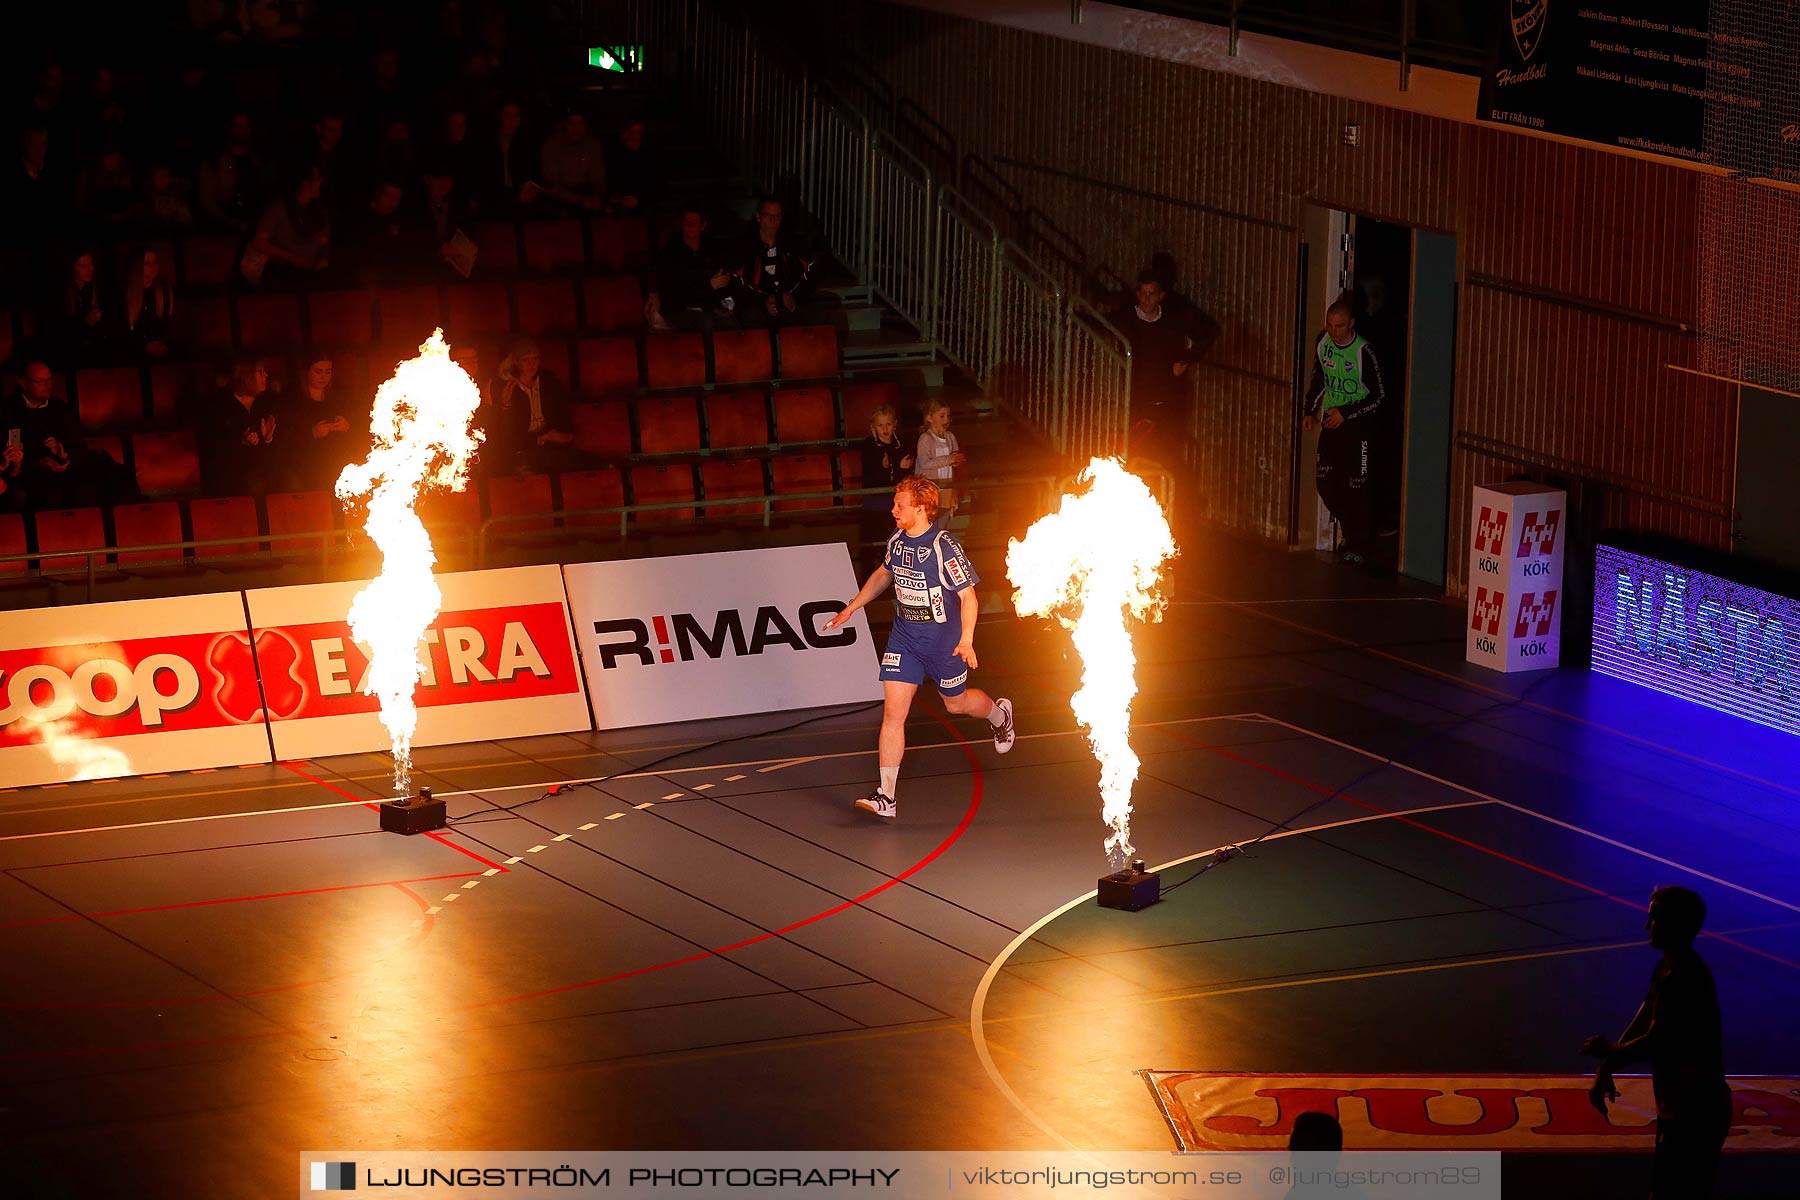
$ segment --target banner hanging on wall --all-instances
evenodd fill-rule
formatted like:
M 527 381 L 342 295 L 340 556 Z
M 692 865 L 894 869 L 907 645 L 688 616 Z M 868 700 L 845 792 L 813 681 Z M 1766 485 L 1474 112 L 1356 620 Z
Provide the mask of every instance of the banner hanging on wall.
M 823 623 L 853 599 L 858 589 L 846 546 L 835 543 L 660 558 L 588 563 L 563 567 L 598 728 L 604 729 L 872 701 L 881 697 L 875 653 L 864 612 L 836 631 L 823 632 Z
M 141 600 L 0 613 L 0 778 L 10 787 L 264 762 L 270 758 L 255 665 L 241 597 L 235 593 Z
M 589 729 L 591 725 L 559 571 L 554 565 L 438 575 L 444 605 L 419 649 L 427 671 L 415 697 L 420 711 L 416 747 Z M 276 756 L 284 760 L 389 748 L 389 737 L 379 721 L 379 700 L 361 691 L 370 657 L 350 634 L 347 615 L 352 598 L 366 585 L 361 581 L 253 590 L 245 594 L 256 639 Z

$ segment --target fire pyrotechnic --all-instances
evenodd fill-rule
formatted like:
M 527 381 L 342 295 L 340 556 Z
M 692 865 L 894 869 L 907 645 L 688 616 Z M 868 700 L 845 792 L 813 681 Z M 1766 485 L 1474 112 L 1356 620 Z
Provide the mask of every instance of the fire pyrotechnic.
M 1077 480 L 1078 491 L 1063 496 L 1058 510 L 1035 521 L 1024 539 L 1009 541 L 1007 575 L 1015 590 L 1013 604 L 1021 616 L 1052 616 L 1069 630 L 1083 667 L 1082 685 L 1070 704 L 1099 762 L 1103 817 L 1110 830 L 1104 844 L 1112 871 L 1122 871 L 1134 850 L 1130 833 L 1131 793 L 1140 763 L 1129 742 L 1130 707 L 1137 691 L 1135 653 L 1127 618 L 1159 621 L 1164 601 L 1157 588 L 1164 564 L 1178 552 L 1165 514 L 1145 484 L 1112 458 L 1094 458 Z
M 366 501 L 365 530 L 382 554 L 381 574 L 354 598 L 348 618 L 354 638 L 369 647 L 371 664 L 365 689 L 379 698 L 382 721 L 392 740 L 395 796 L 408 796 L 412 739 L 418 726 L 414 692 L 425 670 L 419 654 L 420 641 L 441 609 L 442 597 L 431 570 L 436 559 L 429 536 L 414 508 L 427 488 L 461 491 L 483 434 L 471 426 L 481 398 L 477 384 L 451 359 L 440 329 L 422 345 L 418 356 L 400 364 L 375 395 L 370 427 L 371 447 L 367 461 L 347 466 L 336 482 L 336 495 L 347 504 Z

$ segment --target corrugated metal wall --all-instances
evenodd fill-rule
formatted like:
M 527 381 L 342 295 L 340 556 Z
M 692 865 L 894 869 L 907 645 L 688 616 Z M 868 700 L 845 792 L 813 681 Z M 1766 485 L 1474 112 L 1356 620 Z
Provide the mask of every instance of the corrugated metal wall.
M 1309 202 L 1456 235 L 1461 277 L 1451 545 L 1466 540 L 1468 487 L 1526 469 L 1584 475 L 1591 520 L 1662 532 L 1712 546 L 1728 545 L 1735 451 L 1736 389 L 1666 369 L 1697 364 L 1698 285 L 1694 234 L 1701 177 L 1691 170 L 1343 100 L 896 5 L 851 0 L 831 4 L 829 33 L 947 128 L 962 153 L 980 155 L 1100 264 L 1128 278 L 1159 248 L 1175 254 L 1185 290 L 1222 330 L 1201 381 L 1201 490 L 1208 514 L 1225 525 L 1267 537 L 1285 536 L 1289 508 L 1297 256 L 1305 207 Z M 1451 589 L 1460 593 L 1464 554 L 1450 552 Z M 1342 145 L 1341 127 L 1360 123 L 1361 145 Z

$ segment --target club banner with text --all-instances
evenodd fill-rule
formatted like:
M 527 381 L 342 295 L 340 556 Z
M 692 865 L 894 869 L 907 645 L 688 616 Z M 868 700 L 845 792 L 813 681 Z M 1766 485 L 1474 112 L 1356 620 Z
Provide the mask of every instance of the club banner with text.
M 414 745 L 423 746 L 589 729 L 590 721 L 559 571 L 554 565 L 437 575 L 444 603 L 418 650 L 426 671 L 415 695 L 420 714 Z M 377 698 L 362 691 L 370 655 L 350 635 L 347 614 L 362 581 L 255 590 L 246 594 L 276 756 L 282 760 L 390 748 Z
M 855 597 L 858 587 L 846 546 L 836 543 L 659 558 L 589 563 L 563 567 L 598 729 L 605 729 L 873 701 L 881 697 L 876 656 L 865 614 L 860 611 L 840 629 L 825 631 L 823 624 Z
M 1345 1150 L 1450 1151 L 1650 1152 L 1654 1145 L 1656 1108 L 1649 1076 L 1616 1076 L 1620 1097 L 1603 1117 L 1588 1101 L 1592 1076 L 1412 1075 L 1407 1074 L 1335 1076 L 1146 1071 L 1144 1075 L 1183 1151 L 1265 1151 L 1286 1147 L 1296 1116 L 1313 1110 L 1336 1114 L 1343 1127 Z M 1733 1126 L 1725 1147 L 1728 1152 L 1800 1153 L 1800 1080 L 1792 1077 L 1728 1076 L 1734 1103 Z
M 0 615 L 0 780 L 13 787 L 167 771 L 269 762 L 270 753 L 242 600 L 237 593 L 14 611 Z

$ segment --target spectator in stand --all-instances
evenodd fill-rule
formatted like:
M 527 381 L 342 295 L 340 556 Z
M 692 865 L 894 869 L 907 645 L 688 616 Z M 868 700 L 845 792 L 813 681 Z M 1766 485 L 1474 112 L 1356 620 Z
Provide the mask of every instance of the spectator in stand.
M 263 495 L 270 491 L 292 491 L 300 489 L 296 463 L 284 456 L 288 440 L 275 395 L 269 391 L 269 373 L 263 359 L 242 359 L 233 365 L 231 383 L 213 398 L 202 417 L 200 432 L 205 477 L 209 495 Z
M 43 231 L 60 229 L 65 223 L 67 198 L 61 173 L 50 163 L 50 132 L 42 126 L 26 126 L 19 134 L 19 154 L 5 182 L 3 201 L 13 234 L 27 234 L 41 251 Z
M 301 355 L 302 384 L 288 401 L 285 426 L 298 440 L 296 473 L 303 487 L 330 489 L 346 464 L 362 460 L 368 449 L 368 407 L 356 404 L 336 384 L 334 358 L 323 352 L 311 352 Z
M 949 514 L 956 506 L 956 490 L 952 485 L 957 469 L 967 461 L 954 434 L 950 432 L 951 414 L 948 402 L 941 397 L 932 397 L 925 406 L 925 428 L 918 438 L 916 476 L 936 482 L 943 511 Z
M 161 232 L 181 233 L 193 228 L 194 218 L 190 198 L 191 190 L 186 180 L 177 176 L 168 162 L 153 162 L 147 170 L 144 198 L 144 217 L 147 228 Z
M 755 211 L 755 229 L 736 260 L 736 312 L 741 323 L 750 327 L 803 322 L 809 317 L 803 303 L 810 290 L 810 277 L 817 257 L 797 249 L 792 239 L 782 236 L 783 208 L 779 198 L 769 194 L 760 200 Z
M 344 146 L 344 117 L 338 112 L 325 112 L 314 122 L 312 140 L 304 152 L 303 159 L 319 176 L 320 197 L 329 212 L 339 216 L 362 190 L 357 184 L 357 175 L 350 163 L 350 157 Z
M 75 255 L 62 282 L 53 313 L 45 324 L 58 351 L 69 360 L 80 365 L 88 365 L 103 356 L 107 347 L 107 317 L 97 276 L 96 255 L 92 250 L 83 249 Z
M 74 148 L 74 119 L 63 99 L 65 76 L 61 63 L 48 61 L 40 66 L 33 80 L 32 89 L 19 125 L 29 128 L 41 128 L 50 133 L 53 153 L 59 157 L 53 161 L 61 169 L 72 165 L 70 161 L 60 157 L 69 154 Z
M 123 317 L 127 344 L 139 354 L 150 359 L 160 360 L 168 357 L 172 345 L 174 301 L 173 283 L 156 249 L 145 249 L 133 258 L 125 289 Z
M 873 564 L 895 526 L 891 513 L 894 489 L 900 480 L 912 474 L 915 458 L 898 435 L 898 416 L 894 405 L 883 403 L 870 416 L 870 436 L 861 443 L 861 488 L 882 488 L 880 492 L 861 496 L 861 559 Z
M 1192 381 L 1186 377 L 1196 348 L 1186 314 L 1167 305 L 1164 287 L 1156 272 L 1147 270 L 1138 275 L 1134 303 L 1113 315 L 1113 322 L 1129 343 L 1132 355 L 1130 414 L 1132 425 L 1129 449 L 1174 469 L 1181 463 L 1188 424 Z
M 321 200 L 321 180 L 316 170 L 308 168 L 286 196 L 273 202 L 264 212 L 243 261 L 243 273 L 251 284 L 275 287 L 294 284 L 326 270 L 330 264 L 331 220 Z
M 531 181 L 533 170 L 528 149 L 528 139 L 522 134 L 523 110 L 517 102 L 509 101 L 499 107 L 493 132 L 476 154 L 477 199 L 485 213 L 504 217 L 518 212 L 522 203 L 528 203 L 524 194 L 526 184 Z
M 382 124 L 381 139 L 375 149 L 372 161 L 374 178 L 395 180 L 410 191 L 417 187 L 419 172 L 418 160 L 411 138 L 411 125 L 405 116 L 389 116 Z
M 653 151 L 645 145 L 646 123 L 638 117 L 625 121 L 616 141 L 606 148 L 606 177 L 610 193 L 610 207 L 622 212 L 643 213 L 653 207 L 660 191 L 661 173 Z
M 427 233 L 447 271 L 456 273 L 449 277 L 460 277 L 455 255 L 457 234 L 461 233 L 467 238 L 466 227 L 470 224 L 471 216 L 468 206 L 457 189 L 453 169 L 448 162 L 440 158 L 432 158 L 424 167 L 425 209 L 423 218 Z
M 131 170 L 121 149 L 114 143 L 102 147 L 76 180 L 75 207 L 78 214 L 89 224 L 115 227 L 137 220 L 141 214 L 141 203 Z
M 234 112 L 227 121 L 223 146 L 215 156 L 202 163 L 200 170 L 199 196 L 202 209 L 220 226 L 241 233 L 248 232 L 254 215 L 260 211 L 263 168 L 255 153 L 253 125 L 248 113 Z
M 431 160 L 445 168 L 451 176 L 455 194 L 463 198 L 465 203 L 472 205 L 476 202 L 479 173 L 477 165 L 475 148 L 469 139 L 467 113 L 460 109 L 453 109 L 444 115 L 439 141 Z
M 540 173 L 534 188 L 551 198 L 568 213 L 599 211 L 604 207 L 607 195 L 605 151 L 600 142 L 588 133 L 585 115 L 572 111 L 564 117 L 557 133 L 544 143 L 540 155 Z M 534 185 L 528 183 L 522 193 L 532 193 Z M 533 196 L 523 195 L 529 201 Z
M 484 50 L 474 49 L 463 53 L 457 78 L 448 85 L 439 103 L 440 110 L 479 114 L 491 112 L 498 108 L 502 98 L 492 79 L 492 61 Z
M 111 504 L 132 498 L 135 489 L 129 486 L 120 467 L 109 456 L 86 448 L 75 412 L 68 403 L 55 395 L 54 377 L 47 364 L 34 358 L 26 363 L 20 390 L 0 405 L 0 429 L 6 430 L 9 444 L 14 430 L 18 430 L 21 458 L 16 477 L 30 507 L 59 509 L 98 504 Z
M 707 220 L 697 208 L 682 211 L 680 232 L 665 243 L 652 266 L 651 289 L 645 303 L 645 319 L 651 331 L 737 329 L 731 276 L 715 246 L 706 238 Z
M 519 339 L 501 365 L 491 393 L 492 402 L 486 423 L 492 468 L 500 473 L 554 473 L 577 468 L 579 456 L 574 449 L 573 415 L 567 387 L 554 373 L 542 370 L 539 345 L 531 339 Z
M 368 202 L 354 224 L 349 251 L 354 260 L 356 276 L 363 285 L 373 287 L 393 285 L 417 277 L 427 268 L 430 261 L 425 240 L 401 211 L 404 192 L 398 182 L 382 181 L 374 186 Z
M 22 432 L 15 427 L 6 426 L 7 440 L 0 449 L 0 512 L 20 512 L 26 510 L 28 502 L 21 476 L 24 458 L 22 440 Z

